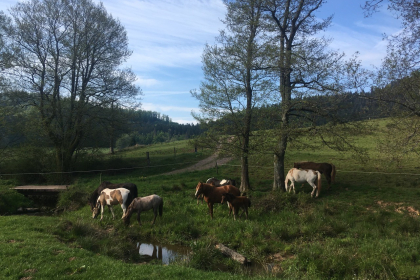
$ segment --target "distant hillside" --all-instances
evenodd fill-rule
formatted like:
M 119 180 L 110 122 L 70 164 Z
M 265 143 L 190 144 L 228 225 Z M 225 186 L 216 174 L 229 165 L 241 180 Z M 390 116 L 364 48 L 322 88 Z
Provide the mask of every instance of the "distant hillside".
M 168 141 L 188 139 L 194 136 L 201 134 L 202 132 L 198 124 L 180 124 L 172 121 L 167 115 L 152 111 L 137 110 L 128 112 L 129 116 L 130 132 L 123 134 L 117 141 L 116 148 L 122 148 L 139 144 L 143 145 L 159 143 Z
M 320 107 L 322 106 L 336 108 L 336 115 L 334 115 L 334 119 L 344 122 L 358 121 L 371 119 L 384 118 L 389 117 L 389 111 L 385 110 L 386 104 L 381 104 L 375 100 L 375 92 L 361 94 L 355 93 L 350 93 L 343 95 L 338 98 L 333 96 L 317 96 L 305 97 L 306 101 Z M 253 122 L 253 126 L 255 130 L 273 129 L 277 125 L 272 121 L 278 116 L 281 105 L 282 104 L 278 103 L 276 104 L 266 105 L 255 110 Z M 331 121 L 331 118 L 318 116 L 314 118 L 311 117 L 310 112 L 305 113 L 305 110 L 300 111 L 297 109 L 299 116 L 300 114 L 299 125 L 302 126 L 312 125 L 311 121 L 314 121 L 316 125 L 322 125 Z M 301 118 L 307 114 L 306 122 L 301 122 L 306 118 Z M 297 118 L 295 116 L 291 116 L 292 121 Z

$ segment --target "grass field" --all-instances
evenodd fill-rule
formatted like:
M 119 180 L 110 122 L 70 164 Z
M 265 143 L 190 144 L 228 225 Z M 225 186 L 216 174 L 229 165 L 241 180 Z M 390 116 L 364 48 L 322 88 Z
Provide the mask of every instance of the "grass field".
M 253 156 L 250 163 L 251 193 L 252 206 L 248 220 L 240 219 L 234 222 L 225 205 L 215 205 L 214 221 L 210 219 L 206 205 L 197 203 L 194 194 L 197 183 L 213 176 L 240 179 L 239 160 L 219 168 L 219 175 L 215 169 L 166 176 L 161 174 L 174 169 L 173 164 L 183 166 L 182 162 L 194 162 L 209 155 L 211 151 L 188 152 L 173 155 L 173 143 L 148 147 L 148 151 L 153 151 L 157 168 L 136 169 L 122 173 L 88 174 L 77 178 L 69 191 L 60 196 L 59 207 L 66 210 L 61 214 L 50 216 L 12 215 L 0 216 L 0 279 L 89 279 L 96 278 L 157 279 L 257 279 L 267 279 L 278 277 L 285 279 L 418 279 L 420 275 L 420 176 L 418 158 L 410 157 L 396 163 L 376 150 L 376 143 L 384 137 L 380 131 L 387 128 L 382 121 L 376 121 L 377 128 L 374 132 L 356 139 L 359 145 L 367 149 L 370 159 L 361 164 L 351 152 L 339 153 L 326 148 L 305 150 L 292 148 L 287 152 L 286 166 L 292 167 L 294 161 L 308 160 L 334 163 L 338 170 L 335 184 L 327 191 L 325 179 L 320 198 L 310 199 L 310 186 L 297 187 L 297 195 L 271 191 L 272 185 L 273 156 L 269 154 Z M 142 213 L 143 225 L 140 229 L 133 216 L 130 227 L 125 227 L 120 219 L 113 220 L 107 210 L 103 221 L 92 220 L 90 210 L 85 202 L 89 193 L 98 186 L 100 175 L 103 180 L 115 182 L 132 182 L 138 185 L 140 197 L 155 193 L 164 198 L 164 212 L 153 227 L 150 223 L 153 217 L 151 212 Z M 179 262 L 166 266 L 154 263 L 141 264 L 135 244 L 139 239 L 191 247 L 193 252 L 188 263 Z M 271 268 L 252 273 L 224 256 L 213 247 L 218 243 L 222 243 L 244 255 L 260 266 Z M 145 147 L 140 147 L 116 156 L 121 160 L 144 161 Z M 0 180 L 0 191 L 8 189 L 16 183 L 13 179 L 4 179 Z M 122 216 L 121 208 L 115 207 L 116 216 Z M 179 149 L 186 144 L 179 141 Z

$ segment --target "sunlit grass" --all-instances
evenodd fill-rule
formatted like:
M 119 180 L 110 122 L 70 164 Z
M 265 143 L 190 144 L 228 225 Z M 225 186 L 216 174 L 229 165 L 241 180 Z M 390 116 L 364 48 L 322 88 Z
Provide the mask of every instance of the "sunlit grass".
M 397 164 L 387 161 L 376 148 L 377 139 L 384 136 L 380 129 L 386 126 L 386 121 L 376 121 L 378 130 L 357 139 L 359 145 L 368 149 L 369 159 L 365 162 L 358 161 L 351 152 L 338 152 L 325 148 L 315 150 L 289 149 L 286 154 L 286 169 L 293 166 L 293 162 L 305 160 L 334 163 L 338 170 L 335 184 L 328 191 L 325 179 L 320 197 L 314 200 L 310 196 L 311 187 L 298 185 L 296 194 L 272 192 L 273 155 L 269 154 L 252 155 L 250 160 L 251 198 L 252 203 L 248 220 L 241 218 L 236 221 L 230 216 L 226 205 L 215 205 L 214 220 L 210 218 L 206 204 L 197 204 L 194 194 L 196 184 L 210 177 L 231 178 L 240 183 L 239 161 L 235 160 L 216 169 L 169 175 L 161 175 L 174 167 L 163 167 L 112 174 L 88 175 L 76 179 L 69 193 L 62 196 L 59 205 L 67 210 L 60 216 L 47 217 L 25 216 L 1 216 L 0 221 L 0 269 L 0 279 L 18 279 L 31 276 L 41 279 L 56 278 L 92 279 L 105 270 L 110 277 L 130 278 L 213 279 L 229 278 L 238 279 L 255 278 L 242 270 L 240 266 L 222 255 L 213 246 L 219 242 L 248 257 L 256 264 L 271 264 L 270 269 L 259 271 L 260 276 L 268 278 L 276 276 L 287 279 L 416 279 L 420 273 L 420 201 L 420 176 L 408 176 L 404 173 L 416 173 L 418 159 L 409 158 Z M 120 219 L 112 220 L 108 209 L 102 222 L 91 218 L 90 209 L 84 202 L 88 194 L 98 186 L 100 179 L 115 182 L 132 182 L 137 184 L 140 197 L 156 193 L 164 199 L 163 216 L 157 218 L 155 226 L 150 224 L 154 216 L 150 210 L 141 214 L 143 226 L 139 226 L 133 217 L 129 227 L 125 227 Z M 158 265 L 139 265 L 134 242 L 149 240 L 192 247 L 194 254 L 190 264 Z M 160 165 L 176 163 L 174 157 L 188 162 L 208 156 L 212 151 L 187 153 L 183 156 L 173 154 L 173 147 L 187 147 L 185 142 L 136 148 L 122 152 L 128 160 L 140 159 L 148 151 L 156 151 L 153 155 Z M 13 186 L 11 181 L 1 180 L 0 190 Z M 122 215 L 121 207 L 114 207 L 116 218 Z M 226 272 L 213 272 L 222 268 Z

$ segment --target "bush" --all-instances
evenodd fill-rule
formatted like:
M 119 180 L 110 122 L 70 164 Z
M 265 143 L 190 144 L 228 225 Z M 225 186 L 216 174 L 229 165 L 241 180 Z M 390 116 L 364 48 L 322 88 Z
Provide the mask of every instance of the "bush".
M 208 271 L 214 270 L 218 270 L 223 264 L 223 259 L 225 258 L 222 253 L 215 248 L 212 244 L 205 244 L 201 242 L 196 242 L 192 247 L 194 253 L 190 257 L 189 262 L 189 266 L 196 269 Z
M 61 192 L 58 200 L 57 207 L 72 211 L 77 210 L 85 206 L 86 206 L 89 195 L 88 193 L 78 190 L 74 188 L 71 188 L 67 191 Z
M 49 149 L 41 147 L 28 145 L 24 145 L 14 150 L 14 159 L 8 162 L 7 166 L 3 166 L 2 172 L 14 174 L 25 173 L 21 175 L 16 176 L 20 184 L 37 183 L 42 183 L 46 181 L 46 178 L 41 175 L 35 173 L 43 173 L 47 171 L 53 170 L 54 163 L 53 161 L 54 157 L 52 157 Z
M 7 214 L 11 214 L 16 213 L 19 208 L 24 207 L 32 206 L 32 201 L 27 198 L 23 195 L 13 190 L 2 190 L 4 191 L 0 191 L 0 214 L 2 215 Z

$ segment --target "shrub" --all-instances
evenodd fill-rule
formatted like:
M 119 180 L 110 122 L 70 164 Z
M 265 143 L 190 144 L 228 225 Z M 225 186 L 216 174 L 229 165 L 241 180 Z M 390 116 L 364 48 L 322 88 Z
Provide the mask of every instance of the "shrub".
M 201 242 L 197 242 L 192 245 L 193 253 L 190 257 L 189 262 L 189 266 L 196 269 L 204 270 L 209 271 L 214 270 L 218 270 L 222 264 L 222 260 L 225 258 L 222 253 L 215 248 L 212 244 L 206 244 Z
M 78 190 L 74 188 L 71 188 L 67 191 L 61 192 L 58 200 L 57 207 L 72 211 L 77 210 L 83 207 L 87 204 L 87 200 L 89 196 L 89 194 L 85 192 Z
M 23 195 L 13 190 L 3 190 L 1 191 L 0 192 L 0 214 L 2 215 L 7 214 L 11 214 L 16 213 L 19 208 L 26 206 L 24 207 L 32 206 L 32 201 L 27 198 Z

